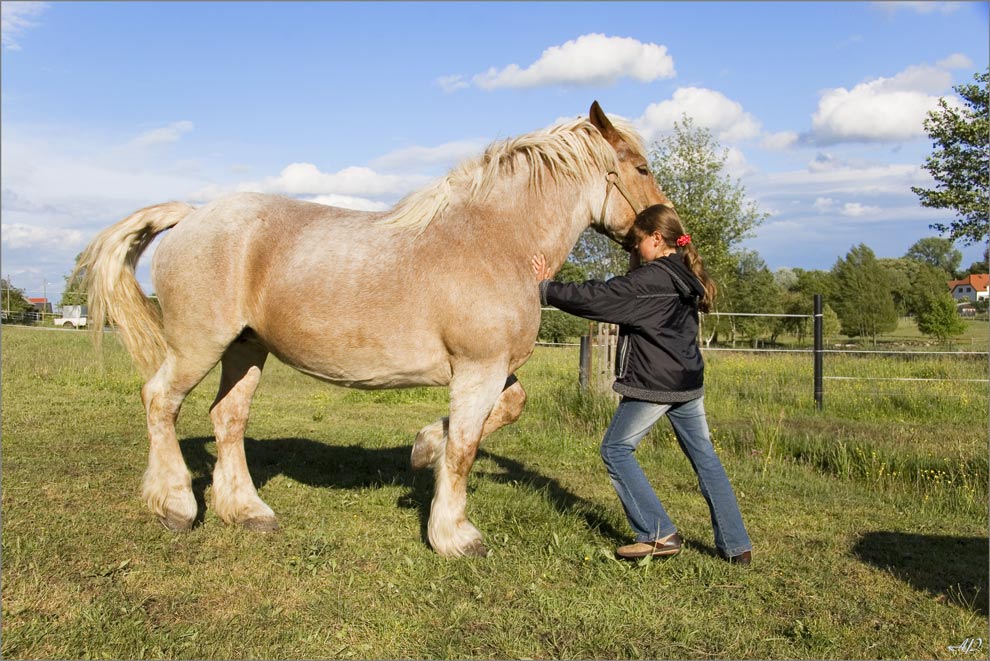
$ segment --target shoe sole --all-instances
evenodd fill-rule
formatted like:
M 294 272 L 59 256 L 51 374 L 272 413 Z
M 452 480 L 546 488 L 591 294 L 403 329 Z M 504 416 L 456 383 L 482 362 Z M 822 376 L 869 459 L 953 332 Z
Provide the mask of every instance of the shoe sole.
M 671 557 L 679 554 L 682 548 L 678 547 L 671 549 L 665 548 L 657 549 L 651 552 L 639 554 L 623 554 L 615 553 L 620 559 L 637 560 L 646 557 Z

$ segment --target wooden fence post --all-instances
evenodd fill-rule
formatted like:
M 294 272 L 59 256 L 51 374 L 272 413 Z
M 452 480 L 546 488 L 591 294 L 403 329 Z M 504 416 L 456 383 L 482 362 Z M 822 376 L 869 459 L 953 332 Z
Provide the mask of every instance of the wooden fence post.
M 589 380 L 591 373 L 591 338 L 590 334 L 585 334 L 580 337 L 579 369 L 579 386 L 582 391 L 587 390 L 589 386 Z

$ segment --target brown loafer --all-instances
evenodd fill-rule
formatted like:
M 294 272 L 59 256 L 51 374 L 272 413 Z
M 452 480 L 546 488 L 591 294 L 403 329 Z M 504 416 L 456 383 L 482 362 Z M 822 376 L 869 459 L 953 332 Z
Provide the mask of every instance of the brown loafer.
M 747 550 L 740 554 L 733 556 L 724 558 L 730 563 L 733 564 L 747 565 L 751 564 L 752 556 L 752 552 Z
M 619 547 L 616 551 L 616 555 L 621 558 L 633 560 L 649 556 L 656 557 L 667 557 L 675 555 L 680 552 L 682 544 L 682 538 L 678 533 L 674 533 L 666 537 L 655 540 L 644 542 L 639 542 Z

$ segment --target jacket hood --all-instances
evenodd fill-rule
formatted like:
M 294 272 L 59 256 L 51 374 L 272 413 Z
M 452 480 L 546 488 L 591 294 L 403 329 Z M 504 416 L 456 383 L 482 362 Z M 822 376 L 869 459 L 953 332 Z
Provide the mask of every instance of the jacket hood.
M 702 284 L 695 274 L 687 267 L 680 256 L 675 253 L 655 260 L 651 263 L 659 266 L 670 274 L 676 288 L 682 297 L 695 297 L 702 298 L 705 294 L 705 290 Z

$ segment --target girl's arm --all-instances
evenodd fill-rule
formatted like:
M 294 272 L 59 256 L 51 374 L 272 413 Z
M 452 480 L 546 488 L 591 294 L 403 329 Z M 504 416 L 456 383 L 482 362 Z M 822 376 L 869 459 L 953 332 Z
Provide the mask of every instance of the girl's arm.
M 541 254 L 533 257 L 532 266 L 535 278 L 539 283 L 541 303 L 551 305 L 571 314 L 596 321 L 623 324 L 636 324 L 643 315 L 643 309 L 636 301 L 636 286 L 634 280 L 628 276 L 617 276 L 605 282 L 593 280 L 582 283 L 561 283 L 550 280 L 552 273 L 547 269 L 545 257 Z

